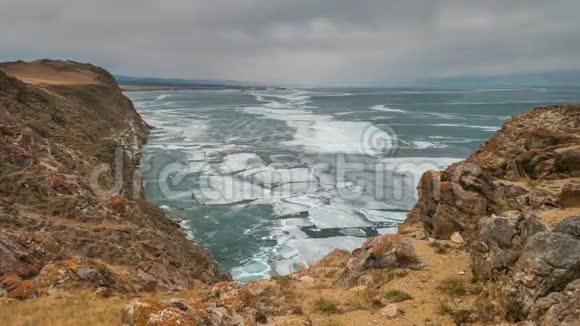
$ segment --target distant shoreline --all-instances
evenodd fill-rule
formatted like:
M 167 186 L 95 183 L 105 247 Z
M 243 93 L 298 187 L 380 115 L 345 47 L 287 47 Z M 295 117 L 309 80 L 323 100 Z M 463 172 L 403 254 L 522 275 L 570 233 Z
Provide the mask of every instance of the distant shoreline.
M 237 89 L 236 87 L 212 86 L 149 86 L 127 85 L 120 85 L 121 90 L 130 92 L 133 91 L 166 91 L 189 90 L 216 90 L 233 89 Z

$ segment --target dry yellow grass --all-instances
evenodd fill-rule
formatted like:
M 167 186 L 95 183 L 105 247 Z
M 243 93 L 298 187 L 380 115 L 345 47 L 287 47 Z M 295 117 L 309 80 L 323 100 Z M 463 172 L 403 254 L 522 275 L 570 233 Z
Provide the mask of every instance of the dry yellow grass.
M 136 298 L 114 296 L 109 298 L 103 298 L 96 295 L 90 290 L 76 290 L 51 295 L 29 300 L 0 302 L 0 325 L 5 326 L 76 326 L 81 324 L 85 326 L 120 325 L 121 312 L 124 306 Z M 186 290 L 176 293 L 157 292 L 143 296 L 144 299 L 158 301 L 168 298 L 204 298 L 209 290 L 203 286 L 195 289 Z
M 122 307 L 130 300 L 118 297 L 105 298 L 101 298 L 88 291 L 79 291 L 77 292 L 69 292 L 62 294 L 57 294 L 37 299 L 22 301 L 13 301 L 0 304 L 0 324 L 8 326 L 31 326 L 35 325 L 52 326 L 75 326 L 82 323 L 83 326 L 104 325 L 119 325 Z
M 36 61 L 27 63 L 23 62 L 4 63 L 0 68 L 5 73 L 26 83 L 37 85 L 76 85 L 99 84 L 98 76 L 93 72 L 86 70 L 72 69 L 64 62 L 50 62 Z

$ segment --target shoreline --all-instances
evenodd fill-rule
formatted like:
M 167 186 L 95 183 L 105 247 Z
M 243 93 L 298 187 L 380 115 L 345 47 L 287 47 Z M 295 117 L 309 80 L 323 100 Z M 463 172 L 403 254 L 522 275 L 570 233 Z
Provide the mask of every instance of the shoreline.
M 192 90 L 218 90 L 231 89 L 231 87 L 218 86 L 214 87 L 210 86 L 151 86 L 129 85 L 119 85 L 122 91 L 126 92 L 149 91 L 169 91 Z

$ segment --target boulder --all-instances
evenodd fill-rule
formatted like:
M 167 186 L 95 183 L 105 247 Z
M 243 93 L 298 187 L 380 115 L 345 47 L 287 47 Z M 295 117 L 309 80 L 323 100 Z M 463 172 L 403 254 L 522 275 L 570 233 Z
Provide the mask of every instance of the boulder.
M 575 325 L 580 319 L 580 279 L 576 279 L 568 284 L 563 291 L 551 293 L 545 297 L 539 299 L 531 306 L 530 310 L 529 319 L 533 320 L 537 320 L 540 325 Z
M 546 231 L 547 227 L 543 224 L 533 215 L 521 215 L 513 217 L 491 217 L 482 222 L 481 228 L 478 237 L 478 241 L 473 242 L 470 249 L 470 254 L 472 262 L 471 266 L 474 277 L 481 280 L 493 279 L 502 274 L 509 272 L 521 255 L 522 251 L 530 237 L 539 232 Z
M 514 185 L 510 185 L 504 188 L 504 193 L 510 198 L 516 198 L 520 196 L 522 196 L 528 193 L 528 190 L 520 186 Z
M 554 169 L 555 160 L 554 157 L 558 155 L 553 151 L 548 151 L 538 148 L 520 154 L 508 162 L 508 177 L 516 179 L 523 178 L 538 179 L 546 176 L 552 173 Z
M 389 319 L 395 318 L 401 314 L 402 314 L 402 310 L 395 304 L 390 304 L 380 310 L 379 314 L 384 317 L 388 318 Z
M 554 227 L 553 231 L 559 233 L 568 234 L 580 239 L 580 217 L 576 216 L 572 216 L 566 218 L 562 220 Z
M 98 264 L 92 264 L 88 263 L 84 264 L 71 269 L 70 268 L 69 275 L 71 279 L 76 280 L 80 283 L 88 287 L 98 288 L 99 287 L 111 287 L 115 286 L 116 282 L 116 276 L 107 266 Z
M 145 302 L 141 301 L 137 301 L 129 304 L 124 308 L 121 314 L 121 326 L 143 326 L 148 325 L 155 326 L 202 325 L 195 317 L 194 315 L 190 314 L 190 310 L 182 311 L 183 306 L 173 307 L 157 303 Z
M 580 183 L 576 182 L 570 182 L 565 184 L 560 194 L 559 201 L 559 205 L 563 208 L 580 207 Z
M 455 232 L 451 235 L 450 240 L 454 243 L 460 244 L 464 243 L 464 239 L 463 238 L 459 232 Z
M 0 289 L 4 290 L 9 298 L 19 299 L 22 300 L 37 297 L 38 293 L 37 288 L 33 282 L 29 280 L 24 280 L 17 275 L 12 273 L 8 273 L 0 277 Z
M 347 286 L 353 286 L 364 271 L 371 269 L 385 269 L 398 268 L 421 269 L 425 266 L 415 251 L 410 240 L 397 234 L 386 234 L 367 240 L 358 251 L 357 255 L 349 260 L 346 270 L 340 278 L 339 282 Z
M 406 226 L 420 224 L 423 228 L 426 236 L 435 238 L 448 240 L 454 232 L 460 232 L 467 242 L 471 241 L 476 231 L 479 219 L 496 210 L 494 206 L 496 202 L 495 197 L 498 189 L 490 175 L 475 165 L 467 163 L 458 163 L 451 166 L 444 172 L 427 171 L 422 177 L 417 188 L 419 199 L 409 215 L 402 228 Z
M 513 269 L 512 279 L 504 290 L 508 320 L 516 321 L 525 320 L 532 311 L 534 305 L 538 300 L 547 296 L 551 293 L 563 291 L 567 285 L 576 279 L 580 278 L 580 239 L 577 235 L 577 226 L 580 222 L 580 217 L 572 217 L 561 222 L 554 227 L 555 232 L 545 231 L 534 234 L 528 241 L 519 260 Z
M 556 161 L 555 167 L 559 170 L 565 172 L 573 173 L 579 171 L 580 171 L 580 149 L 576 149 L 572 150 L 561 152 Z
M 0 276 L 6 273 L 13 273 L 22 278 L 30 278 L 37 274 L 40 270 L 41 266 L 41 262 L 30 254 L 30 253 L 25 247 L 18 243 L 16 239 L 0 231 Z
M 190 287 L 191 283 L 190 279 L 187 276 L 180 272 L 178 268 L 169 264 L 164 264 L 157 262 L 147 261 L 145 262 L 140 262 L 136 268 L 136 276 L 138 284 L 142 285 L 142 290 L 149 292 L 164 289 L 182 289 Z
M 558 200 L 551 192 L 543 189 L 533 189 L 528 193 L 524 195 L 520 196 L 516 198 L 517 203 L 523 207 L 527 208 L 547 210 L 548 209 L 552 209 L 558 206 L 557 204 Z

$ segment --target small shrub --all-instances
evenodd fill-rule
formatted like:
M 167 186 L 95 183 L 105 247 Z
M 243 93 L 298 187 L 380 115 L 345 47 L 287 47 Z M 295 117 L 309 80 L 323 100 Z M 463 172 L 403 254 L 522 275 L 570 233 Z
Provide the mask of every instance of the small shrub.
M 400 302 L 413 299 L 411 295 L 403 291 L 397 290 L 390 290 L 385 293 L 385 297 L 390 301 L 393 302 Z
M 433 248 L 438 248 L 442 245 L 438 242 L 434 241 L 435 242 L 431 242 L 427 245 Z
M 442 292 L 448 295 L 455 296 L 463 296 L 469 294 L 466 288 L 465 283 L 462 279 L 454 277 L 450 277 L 442 281 L 438 288 Z
M 338 311 L 337 303 L 333 300 L 328 299 L 324 298 L 318 298 L 314 303 L 314 310 L 320 312 L 329 313 L 327 314 L 333 313 L 337 313 Z
M 439 305 L 438 309 L 441 314 L 451 314 L 453 313 L 453 309 L 452 308 L 449 304 L 445 302 L 441 302 Z

